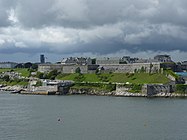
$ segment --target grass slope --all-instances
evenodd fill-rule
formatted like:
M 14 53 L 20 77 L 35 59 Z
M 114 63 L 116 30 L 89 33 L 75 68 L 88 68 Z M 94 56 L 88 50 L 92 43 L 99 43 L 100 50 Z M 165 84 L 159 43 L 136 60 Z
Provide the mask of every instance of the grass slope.
M 83 74 L 83 76 L 81 76 L 85 78 L 81 78 L 82 81 L 89 82 L 112 82 L 125 83 L 127 82 L 137 84 L 154 83 L 165 83 L 169 82 L 169 80 L 165 75 L 161 74 L 157 74 L 139 73 L 132 74 L 126 73 L 116 73 L 108 74 L 104 73 L 106 74 L 98 74 L 100 75 L 92 74 Z M 72 80 L 76 81 L 79 74 L 62 74 L 58 76 L 57 75 L 57 79 L 64 80 Z
M 17 68 L 13 69 L 3 68 L 4 69 L 0 69 L 0 72 L 5 72 L 12 71 L 16 72 L 21 73 L 21 76 L 28 77 L 30 75 L 30 71 L 29 73 L 28 69 L 24 68 Z

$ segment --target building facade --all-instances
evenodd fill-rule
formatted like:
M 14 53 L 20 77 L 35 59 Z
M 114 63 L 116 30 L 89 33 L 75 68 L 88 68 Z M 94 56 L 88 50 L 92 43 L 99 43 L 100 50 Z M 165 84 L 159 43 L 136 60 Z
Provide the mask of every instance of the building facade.
M 92 63 L 92 62 L 91 58 L 77 57 L 71 57 L 67 58 L 64 58 L 61 62 L 61 64 L 66 65 L 70 64 L 85 65 L 91 65 Z
M 105 57 L 101 58 L 97 58 L 96 60 L 96 64 L 98 65 L 107 64 L 120 64 L 120 59 L 122 58 L 116 57 Z
M 159 62 L 172 62 L 171 57 L 168 55 L 158 55 L 153 58 Z
M 41 64 L 45 63 L 45 57 L 42 53 L 42 55 L 40 55 L 40 62 Z
M 0 68 L 15 68 L 17 64 L 18 63 L 10 62 L 0 62 Z
M 79 68 L 81 73 L 94 73 L 98 68 L 102 69 L 103 72 L 107 72 L 122 73 L 133 73 L 137 72 L 141 70 L 142 72 L 142 70 L 147 73 L 151 72 L 154 73 L 159 72 L 160 68 L 160 63 L 134 63 L 132 64 L 109 64 L 91 65 L 71 65 L 53 64 L 40 64 L 38 67 L 38 71 L 43 72 L 48 72 L 53 70 L 56 69 L 60 72 L 65 73 L 76 73 L 76 69 Z

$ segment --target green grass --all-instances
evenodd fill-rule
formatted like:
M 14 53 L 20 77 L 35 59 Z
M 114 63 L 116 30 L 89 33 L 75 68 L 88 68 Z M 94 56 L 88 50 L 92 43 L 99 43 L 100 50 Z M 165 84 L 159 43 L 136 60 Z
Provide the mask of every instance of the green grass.
M 21 76 L 28 77 L 29 77 L 30 73 L 28 70 L 29 69 L 23 68 L 19 68 L 11 69 L 5 68 L 7 69 L 0 69 L 0 72 L 5 72 L 12 71 L 16 72 L 21 73 Z
M 127 82 L 137 84 L 153 83 L 165 83 L 169 82 L 169 80 L 165 75 L 161 74 L 156 74 L 140 73 L 137 73 L 133 74 L 128 74 L 130 75 L 124 74 L 112 74 L 114 75 L 111 80 L 111 82 L 116 82 L 123 83 Z
M 0 68 L 0 74 L 2 72 L 6 72 L 11 70 L 12 69 L 4 68 Z
M 95 75 L 97 74 L 83 74 L 84 76 L 84 81 L 87 82 L 112 82 L 125 83 L 127 82 L 135 84 L 155 83 L 165 83 L 169 82 L 169 80 L 165 75 L 161 74 L 157 74 L 139 73 L 132 74 L 122 73 L 116 73 L 108 74 L 104 73 L 106 74 Z M 66 74 L 64 75 L 58 76 L 57 79 L 64 80 L 71 80 L 76 81 L 75 77 L 79 74 Z
M 3 84 L 11 86 L 18 85 L 27 86 L 28 84 L 29 83 L 25 81 L 15 82 L 17 81 L 7 82 L 0 80 L 0 84 Z
M 30 73 L 28 70 L 29 69 L 23 68 L 18 69 L 20 68 L 16 69 L 14 69 L 16 72 L 21 73 L 21 76 L 28 77 L 29 77 Z
M 104 91 L 112 91 L 116 89 L 116 85 L 114 84 L 99 83 L 74 83 L 73 87 L 70 88 L 81 89 L 86 89 L 90 90 L 91 88 L 91 90 Z
M 169 69 L 168 69 L 164 70 L 164 72 L 165 74 L 169 74 L 177 79 L 180 77 L 180 75 L 179 77 L 176 73 Z

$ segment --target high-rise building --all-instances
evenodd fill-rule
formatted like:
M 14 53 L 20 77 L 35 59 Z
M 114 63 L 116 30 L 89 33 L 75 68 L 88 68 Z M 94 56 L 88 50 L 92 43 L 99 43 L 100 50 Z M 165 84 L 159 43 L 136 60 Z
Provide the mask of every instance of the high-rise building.
M 45 58 L 43 54 L 41 54 L 40 57 L 40 63 L 43 63 L 41 64 L 45 63 Z

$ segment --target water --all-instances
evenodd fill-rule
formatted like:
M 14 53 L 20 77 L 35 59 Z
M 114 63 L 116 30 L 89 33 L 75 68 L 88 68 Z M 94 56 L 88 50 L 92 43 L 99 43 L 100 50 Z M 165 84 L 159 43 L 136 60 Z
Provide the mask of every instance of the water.
M 151 140 L 187 140 L 187 99 L 183 99 L 155 98 L 151 99 L 143 98 L 110 97 L 88 96 L 49 96 L 8 94 L 2 93 L 0 95 L 0 140 Z
M 177 75 L 187 77 L 187 72 L 176 72 Z

